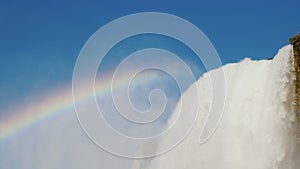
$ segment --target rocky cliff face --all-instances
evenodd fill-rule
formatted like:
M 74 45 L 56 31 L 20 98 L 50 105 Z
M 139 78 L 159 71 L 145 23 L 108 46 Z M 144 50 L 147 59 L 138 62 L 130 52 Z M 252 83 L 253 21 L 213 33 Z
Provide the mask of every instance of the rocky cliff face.
M 296 78 L 295 83 L 295 109 L 298 123 L 299 121 L 300 123 L 300 58 L 299 60 L 300 54 L 300 32 L 299 34 L 292 38 L 290 38 L 290 41 L 293 47 L 293 55 L 294 59 L 295 75 Z

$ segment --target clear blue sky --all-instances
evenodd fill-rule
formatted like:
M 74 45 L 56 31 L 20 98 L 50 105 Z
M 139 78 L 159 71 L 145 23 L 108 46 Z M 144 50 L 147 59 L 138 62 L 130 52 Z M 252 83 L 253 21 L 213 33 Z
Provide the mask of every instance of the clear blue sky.
M 289 43 L 288 38 L 296 34 L 300 29 L 299 13 L 300 1 L 294 0 L 280 1 L 276 0 L 262 1 L 255 0 L 247 1 L 192 1 L 160 0 L 142 1 L 138 0 L 106 1 L 37 1 L 33 0 L 23 1 L 17 1 L 1 0 L 0 5 L 0 55 L 1 59 L 0 66 L 0 107 L 17 100 L 17 98 L 23 98 L 33 92 L 38 92 L 53 86 L 71 82 L 73 68 L 80 49 L 89 37 L 99 28 L 109 22 L 122 16 L 138 12 L 152 11 L 170 13 L 186 19 L 200 28 L 210 39 L 215 46 L 221 58 L 223 63 L 236 62 L 248 56 L 254 59 L 272 58 L 280 47 Z

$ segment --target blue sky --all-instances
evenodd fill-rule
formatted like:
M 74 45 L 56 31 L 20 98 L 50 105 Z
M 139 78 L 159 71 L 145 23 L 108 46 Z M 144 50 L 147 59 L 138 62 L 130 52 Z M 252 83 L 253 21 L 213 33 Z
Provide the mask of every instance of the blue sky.
M 271 58 L 279 48 L 288 43 L 288 38 L 296 34 L 300 29 L 300 23 L 297 11 L 300 4 L 298 0 L 278 1 L 176 1 L 172 0 L 160 1 L 153 0 L 149 1 L 139 1 L 135 0 L 125 1 L 62 1 L 37 1 L 31 0 L 26 2 L 20 1 L 0 1 L 0 23 L 1 27 L 0 38 L 1 75 L 0 88 L 0 101 L 2 106 L 21 97 L 25 97 L 33 92 L 38 92 L 48 87 L 70 82 L 74 65 L 79 52 L 86 40 L 99 28 L 109 22 L 122 16 L 138 12 L 152 11 L 170 13 L 186 19 L 200 28 L 210 39 L 215 46 L 223 63 L 236 62 L 247 56 L 256 59 Z

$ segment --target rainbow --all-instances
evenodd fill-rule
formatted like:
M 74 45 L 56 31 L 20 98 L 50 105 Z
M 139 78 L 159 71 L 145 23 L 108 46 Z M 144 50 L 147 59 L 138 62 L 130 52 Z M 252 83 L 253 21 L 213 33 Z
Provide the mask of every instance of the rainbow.
M 4 112 L 5 116 L 0 118 L 0 140 L 2 140 L 9 137 L 17 132 L 23 128 L 29 127 L 32 124 L 38 121 L 45 119 L 50 116 L 54 115 L 62 110 L 72 107 L 72 95 L 70 91 L 71 90 L 63 90 L 61 89 L 56 92 L 61 94 L 58 95 L 54 95 L 50 93 L 50 98 L 48 95 L 47 97 L 48 99 L 41 101 L 33 101 L 33 103 L 26 104 L 18 107 L 22 107 L 18 109 L 14 109 Z
M 73 110 L 73 97 L 72 95 L 71 84 L 66 87 L 58 88 L 51 92 L 45 93 L 46 98 L 45 100 L 33 101 L 24 105 L 19 104 L 17 109 L 15 108 L 5 112 L 0 116 L 0 141 L 12 136 L 23 129 L 28 128 L 34 124 L 38 122 L 42 121 L 60 114 L 60 113 L 67 112 L 68 109 Z M 104 77 L 103 82 L 105 83 L 101 83 L 101 86 L 96 86 L 96 96 L 107 94 L 111 90 L 110 85 L 110 80 L 106 80 Z M 94 94 L 86 92 L 83 88 L 80 92 L 79 98 L 81 102 L 86 99 L 94 96 Z M 123 79 L 118 79 L 118 86 L 116 87 L 121 87 L 128 83 L 128 79 L 125 75 Z M 154 75 L 148 76 L 146 80 L 154 80 L 160 77 L 156 74 L 152 74 Z M 137 83 L 146 83 L 142 79 L 141 81 L 137 81 Z

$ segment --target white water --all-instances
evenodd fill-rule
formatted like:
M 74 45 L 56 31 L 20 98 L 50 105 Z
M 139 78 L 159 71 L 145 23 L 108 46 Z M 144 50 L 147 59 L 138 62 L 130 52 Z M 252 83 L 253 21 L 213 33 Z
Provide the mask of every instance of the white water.
M 133 168 L 166 169 L 255 169 L 298 169 L 300 165 L 299 153 L 297 143 L 295 118 L 293 108 L 293 83 L 294 79 L 293 68 L 292 46 L 288 45 L 280 50 L 278 54 L 271 60 L 254 61 L 247 58 L 238 63 L 225 65 L 223 67 L 205 74 L 193 85 L 197 85 L 200 91 L 200 110 L 198 118 L 194 127 L 186 139 L 178 146 L 171 151 L 163 155 L 151 159 L 134 161 Z M 198 143 L 198 139 L 204 124 L 204 117 L 207 117 L 211 103 L 212 91 L 210 87 L 209 75 L 221 70 L 224 70 L 226 82 L 226 98 L 223 118 L 216 132 L 208 142 L 202 145 Z M 198 99 L 193 99 L 193 94 L 191 90 L 187 90 L 182 96 L 182 100 L 188 99 L 191 102 Z M 164 144 L 165 140 L 163 139 L 156 144 Z M 151 149 L 148 145 L 144 145 L 147 149 Z

